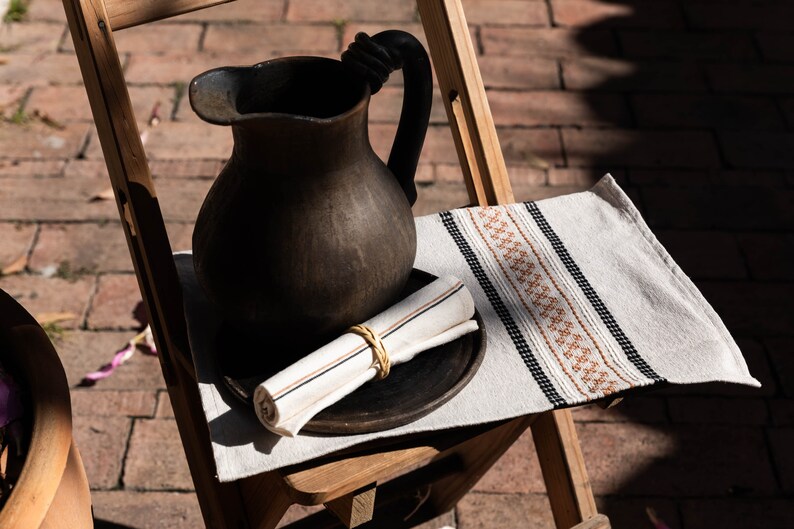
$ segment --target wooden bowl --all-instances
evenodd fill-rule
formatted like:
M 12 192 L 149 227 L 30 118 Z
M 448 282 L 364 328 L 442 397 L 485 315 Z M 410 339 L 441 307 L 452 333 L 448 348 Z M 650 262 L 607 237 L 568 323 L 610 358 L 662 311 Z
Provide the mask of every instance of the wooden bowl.
M 93 527 L 89 487 L 80 456 L 72 438 L 70 395 L 65 373 L 58 357 L 45 332 L 32 317 L 9 295 L 0 290 L 0 352 L 3 362 L 26 392 L 25 413 L 32 426 L 23 468 L 16 484 L 0 513 L 0 528 L 29 529 L 45 528 L 88 529 Z

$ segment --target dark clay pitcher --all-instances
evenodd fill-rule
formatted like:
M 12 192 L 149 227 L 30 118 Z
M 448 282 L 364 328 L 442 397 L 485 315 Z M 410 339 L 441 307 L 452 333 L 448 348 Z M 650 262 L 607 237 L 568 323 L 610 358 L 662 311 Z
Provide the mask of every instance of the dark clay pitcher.
M 203 73 L 191 82 L 189 93 L 191 107 L 205 122 L 231 126 L 234 140 L 233 154 L 210 190 L 198 216 L 193 237 L 194 266 L 198 280 L 210 300 L 236 328 L 266 340 L 285 340 L 298 349 L 317 346 L 354 324 L 363 322 L 395 301 L 410 274 L 416 251 L 416 236 L 411 207 L 416 198 L 414 175 L 428 125 L 432 93 L 432 78 L 427 54 L 416 39 L 405 32 L 386 31 L 371 38 L 360 33 L 339 61 L 316 57 L 292 57 L 272 60 L 249 67 L 223 67 Z M 387 166 L 374 154 L 369 141 L 367 121 L 370 93 L 378 91 L 392 70 L 403 67 L 405 91 L 401 118 Z

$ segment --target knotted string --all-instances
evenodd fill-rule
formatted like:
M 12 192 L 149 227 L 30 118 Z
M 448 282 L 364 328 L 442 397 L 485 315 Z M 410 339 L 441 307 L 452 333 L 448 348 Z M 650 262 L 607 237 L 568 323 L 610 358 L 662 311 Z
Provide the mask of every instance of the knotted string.
M 355 40 L 342 55 L 341 59 L 343 63 L 364 77 L 369 83 L 372 95 L 377 93 L 388 79 L 390 74 L 401 66 L 399 58 L 392 56 L 388 48 L 377 43 L 365 33 L 361 32 L 355 36 Z
M 349 328 L 347 332 L 355 334 L 363 338 L 366 343 L 372 348 L 374 358 L 373 367 L 377 364 L 378 370 L 377 380 L 381 380 L 387 377 L 390 371 L 391 364 L 389 356 L 380 336 L 372 328 L 362 324 L 358 324 Z

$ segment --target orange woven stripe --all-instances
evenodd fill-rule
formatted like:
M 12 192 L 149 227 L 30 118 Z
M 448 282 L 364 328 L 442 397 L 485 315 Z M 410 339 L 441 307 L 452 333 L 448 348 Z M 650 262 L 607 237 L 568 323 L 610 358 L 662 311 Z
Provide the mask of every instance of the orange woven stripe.
M 496 246 L 501 252 L 506 263 L 516 276 L 533 305 L 538 308 L 540 317 L 544 319 L 548 328 L 557 335 L 554 341 L 560 349 L 562 353 L 572 364 L 573 371 L 577 373 L 591 392 L 615 392 L 617 382 L 593 360 L 590 348 L 584 343 L 584 337 L 576 330 L 576 326 L 560 303 L 560 298 L 552 293 L 547 281 L 538 271 L 534 262 L 522 243 L 517 239 L 514 231 L 503 217 L 502 208 L 483 208 L 478 211 L 484 227 Z M 564 369 L 564 365 L 558 360 L 560 367 Z

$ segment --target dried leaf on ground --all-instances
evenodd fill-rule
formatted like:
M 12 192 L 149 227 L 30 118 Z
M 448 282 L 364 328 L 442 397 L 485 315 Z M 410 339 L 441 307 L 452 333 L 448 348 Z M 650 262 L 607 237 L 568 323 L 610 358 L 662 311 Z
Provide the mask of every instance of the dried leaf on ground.
M 28 258 L 27 254 L 24 254 L 0 270 L 0 276 L 3 276 L 15 274 L 24 271 L 28 263 Z
M 66 126 L 53 118 L 46 113 L 37 109 L 33 109 L 32 116 L 40 121 L 44 124 L 48 126 L 57 130 L 65 130 Z
M 160 108 L 161 104 L 160 101 L 157 101 L 151 110 L 149 118 L 147 123 L 150 128 L 153 128 L 159 125 L 161 121 L 160 114 Z
M 549 169 L 550 165 L 547 161 L 540 157 L 530 152 L 526 152 L 524 155 L 529 165 L 535 168 L 542 169 Z
M 71 312 L 46 312 L 44 313 L 40 313 L 35 316 L 35 318 L 40 325 L 44 325 L 66 321 L 74 319 L 78 317 L 77 315 Z
M 89 198 L 89 202 L 98 201 L 110 200 L 114 200 L 114 193 L 112 188 L 108 188 L 104 190 L 97 193 L 93 195 Z
M 646 507 L 646 513 L 649 519 L 654 526 L 655 529 L 670 529 L 668 525 L 662 520 L 658 516 L 655 510 L 650 507 Z

